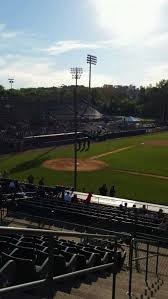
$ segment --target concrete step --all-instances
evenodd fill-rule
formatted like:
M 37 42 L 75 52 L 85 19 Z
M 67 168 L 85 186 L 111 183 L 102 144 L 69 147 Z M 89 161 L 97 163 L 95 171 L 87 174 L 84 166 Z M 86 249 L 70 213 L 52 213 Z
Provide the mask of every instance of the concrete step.
M 136 296 L 136 299 L 151 299 L 149 298 L 155 299 L 166 298 L 164 299 L 168 298 L 168 293 L 166 288 L 166 291 L 165 291 L 161 288 L 163 288 L 162 280 L 158 280 L 160 281 L 155 281 L 155 283 L 152 283 L 152 285 L 145 288 L 145 292 L 144 293 L 139 295 L 140 296 Z M 163 290 L 163 293 L 162 292 Z M 163 295 L 163 298 L 162 296 Z
M 71 294 L 82 297 L 83 298 L 89 298 L 93 299 L 100 298 L 111 298 L 112 294 L 112 276 L 105 279 L 103 278 L 98 278 L 97 282 L 93 282 L 90 284 L 82 283 L 79 289 L 72 288 Z M 116 298 L 121 299 L 127 298 L 128 297 L 127 293 L 128 289 L 128 272 L 121 272 L 121 273 L 117 275 L 116 284 Z M 132 290 L 134 295 L 133 298 L 136 298 L 136 296 L 140 296 L 140 294 L 144 293 L 145 285 L 144 279 L 144 275 L 139 274 L 135 273 L 134 280 L 134 284 Z
M 57 299 L 67 298 L 72 299 L 106 299 L 112 299 L 112 284 L 113 276 L 106 273 L 101 273 L 97 274 L 91 274 L 80 279 L 79 278 L 72 281 L 63 282 L 56 286 L 55 285 L 55 290 L 51 295 L 51 291 L 50 287 L 38 290 L 32 293 L 34 295 L 23 294 L 15 296 L 5 297 L 0 298 L 3 299 L 50 299 L 48 298 Z M 133 299 L 142 299 L 141 295 L 144 295 L 143 299 L 151 298 L 151 293 L 148 289 L 145 297 L 145 290 L 144 273 L 139 273 L 133 272 L 133 280 L 132 287 Z M 116 280 L 116 299 L 124 299 L 129 298 L 127 294 L 129 277 L 129 272 L 123 271 L 117 275 Z M 167 284 L 163 285 L 159 291 L 153 293 L 153 298 L 157 299 L 164 298 L 168 298 L 167 294 L 168 294 L 167 290 L 168 288 Z M 150 277 L 149 287 L 150 286 L 154 283 L 155 290 L 157 288 L 156 278 Z
M 65 298 L 72 299 L 83 299 L 83 297 L 81 297 L 78 293 L 77 295 L 73 294 L 69 294 L 62 292 L 57 292 L 56 295 L 51 299 L 67 299 Z M 41 298 L 44 299 L 49 299 L 47 298 Z
M 163 284 L 158 291 L 155 296 L 156 299 L 161 299 L 159 298 L 166 299 L 168 298 L 168 285 L 166 279 L 167 281 L 167 277 L 165 278 L 164 279 L 164 283 Z M 166 284 L 165 282 L 166 280 Z

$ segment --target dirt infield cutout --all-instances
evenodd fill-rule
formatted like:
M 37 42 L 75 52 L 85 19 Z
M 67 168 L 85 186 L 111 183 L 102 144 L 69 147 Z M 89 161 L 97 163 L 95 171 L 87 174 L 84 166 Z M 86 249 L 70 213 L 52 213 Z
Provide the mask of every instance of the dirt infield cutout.
M 73 171 L 74 169 L 74 159 L 70 158 L 58 158 L 60 159 L 47 160 L 43 162 L 43 167 L 54 170 L 63 171 Z M 80 171 L 87 172 L 99 170 L 109 166 L 105 162 L 97 160 L 85 159 L 78 159 L 77 170 Z

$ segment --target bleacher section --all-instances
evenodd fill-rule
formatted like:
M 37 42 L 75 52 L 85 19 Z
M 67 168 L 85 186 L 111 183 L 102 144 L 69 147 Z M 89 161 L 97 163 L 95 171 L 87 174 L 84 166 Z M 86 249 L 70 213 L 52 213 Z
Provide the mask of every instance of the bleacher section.
M 65 202 L 63 198 L 65 187 L 59 187 L 37 186 L 11 180 L 15 183 L 15 187 L 10 186 L 11 179 L 0 179 L 1 190 L 0 194 L 1 204 L 1 225 L 12 223 L 18 219 L 24 223 L 36 224 L 32 227 L 37 229 L 9 231 L 4 227 L 0 225 L 0 297 L 2 288 L 48 279 L 52 277 L 60 279 L 61 275 L 76 275 L 64 284 L 56 283 L 56 294 L 51 298 L 67 298 L 71 299 L 80 298 L 111 298 L 112 279 L 114 287 L 115 280 L 113 276 L 118 276 L 116 292 L 116 299 L 124 299 L 131 283 L 131 290 L 137 295 L 132 297 L 137 299 L 154 297 L 158 298 L 160 293 L 164 299 L 167 288 L 163 280 L 167 274 L 168 259 L 167 258 L 168 232 L 162 225 L 166 216 L 162 211 L 154 212 L 141 208 L 122 206 L 111 206 L 93 203 L 87 204 L 84 200 L 77 203 Z M 28 291 L 26 299 L 31 297 L 35 299 L 48 298 L 43 296 L 43 292 L 38 289 L 36 293 Z M 47 229 L 56 227 L 53 231 L 38 230 L 40 222 L 44 224 Z M 94 270 L 94 275 L 88 274 L 77 276 L 80 271 L 85 271 L 90 269 Z M 99 270 L 95 267 L 102 267 L 111 265 L 109 269 Z M 16 295 L 16 297 L 2 297 L 8 299 L 22 298 Z M 92 285 L 88 290 L 86 282 Z M 58 227 L 64 230 L 58 232 Z M 104 235 L 101 239 L 99 234 Z M 53 236 L 46 234 L 50 232 Z M 159 273 L 164 277 L 160 278 Z M 70 237 L 65 238 L 66 234 Z M 122 285 L 119 284 L 122 279 Z M 68 292 L 66 288 L 70 288 Z
M 163 238 L 168 238 L 168 234 L 167 231 L 160 228 L 162 218 L 157 218 L 153 217 L 153 213 L 148 211 L 147 218 L 146 213 L 143 209 L 138 210 L 134 208 L 125 209 L 125 208 L 93 204 L 88 205 L 84 203 L 68 203 L 58 198 L 48 199 L 42 196 L 40 198 L 33 194 L 28 193 L 27 198 L 17 198 L 15 204 L 8 204 L 8 216 L 20 213 L 28 216 L 33 219 L 33 217 L 45 219 L 51 223 L 56 220 L 58 225 L 64 222 L 68 222 L 72 224 L 81 231 L 90 231 L 96 229 L 97 232 L 103 230 L 131 233 L 137 236 L 136 237 L 156 240 L 158 237 Z
M 0 255 L 1 259 L 0 272 L 1 279 L 0 283 L 1 288 L 6 286 L 23 283 L 40 279 L 47 277 L 49 268 L 49 260 L 48 256 L 49 250 L 49 239 L 42 235 L 37 237 L 33 236 L 15 235 L 9 235 L 0 235 Z M 111 242 L 99 242 L 99 246 L 92 245 L 88 243 L 76 243 L 73 241 L 59 240 L 55 238 L 53 242 L 54 259 L 53 264 L 53 276 L 58 276 L 67 273 L 96 266 L 114 262 L 114 244 Z M 118 247 L 117 254 L 118 267 L 121 269 L 126 255 Z

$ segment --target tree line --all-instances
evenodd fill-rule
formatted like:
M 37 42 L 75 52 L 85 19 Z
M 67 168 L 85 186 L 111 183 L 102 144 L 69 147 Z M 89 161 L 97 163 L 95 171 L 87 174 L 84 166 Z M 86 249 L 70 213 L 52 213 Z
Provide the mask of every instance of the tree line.
M 157 119 L 164 122 L 168 120 L 168 80 L 162 80 L 154 86 L 150 85 L 146 87 L 140 86 L 142 87 L 138 88 L 132 85 L 128 86 L 116 85 L 105 85 L 102 87 L 92 88 L 89 96 L 89 89 L 84 86 L 78 86 L 78 98 L 89 100 L 92 106 L 93 106 L 102 113 L 109 115 L 123 115 L 127 116 L 129 115 L 147 118 Z M 38 98 L 41 97 L 47 101 L 47 98 L 52 97 L 56 103 L 62 102 L 65 99 L 71 101 L 73 100 L 73 94 L 74 86 L 67 86 L 44 88 L 45 87 L 32 88 L 6 89 L 0 85 L 0 98 L 10 98 L 13 96 L 24 101 L 24 97 L 29 97 L 35 100 L 37 96 Z

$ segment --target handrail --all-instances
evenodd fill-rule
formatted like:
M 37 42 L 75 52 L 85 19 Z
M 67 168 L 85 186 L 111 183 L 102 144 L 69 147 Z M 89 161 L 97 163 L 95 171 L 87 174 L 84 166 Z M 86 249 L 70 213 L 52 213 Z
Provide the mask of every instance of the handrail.
M 114 236 L 120 236 L 125 238 L 129 237 L 128 238 L 132 236 L 131 233 L 122 232 L 112 231 L 106 229 L 98 228 L 91 226 L 81 225 L 73 222 L 69 222 L 46 217 L 36 216 L 33 215 L 33 219 L 37 220 L 40 219 L 47 221 L 52 221 L 57 223 L 58 222 L 62 224 L 74 225 L 75 227 L 84 228 L 82 229 L 98 230 L 104 232 L 106 232 L 111 235 L 114 234 Z M 158 244 L 158 241 L 168 243 L 168 238 L 160 237 L 158 235 L 157 240 L 152 240 L 151 238 L 157 238 L 154 236 L 150 236 L 152 235 L 139 233 L 137 234 L 140 235 L 140 237 L 137 236 L 135 239 L 136 241 L 141 242 L 147 244 L 148 242 L 151 244 Z M 20 215 L 32 217 L 32 215 L 30 214 L 19 212 L 19 213 L 17 212 L 18 215 Z M 142 236 L 147 237 L 151 239 L 149 240 L 141 238 L 141 235 Z M 160 230 L 162 232 L 166 232 L 161 229 Z M 16 216 L 16 213 L 15 214 Z
M 168 254 L 166 254 L 162 252 L 160 252 L 159 255 L 163 257 L 168 257 Z M 138 251 L 145 252 L 146 252 L 146 249 L 142 248 L 138 248 Z M 152 254 L 156 254 L 156 251 L 150 250 L 151 255 Z M 121 245 L 119 243 L 116 244 Z M 125 248 L 125 243 L 124 246 Z M 150 245 L 151 245 L 151 244 L 150 243 Z
M 168 238 L 167 238 L 156 236 L 151 235 L 147 234 L 145 235 L 144 233 L 144 236 L 151 238 L 155 238 L 153 237 L 157 238 L 156 240 L 150 239 L 145 239 L 137 237 L 136 236 L 135 241 L 146 244 L 148 244 L 148 243 L 152 245 L 152 244 L 156 244 L 157 246 L 158 242 L 160 242 L 158 243 L 164 242 L 168 244 Z
M 77 223 L 64 221 L 51 218 L 43 217 L 39 216 L 35 216 L 30 214 L 20 212 L 18 213 L 17 211 L 17 214 L 15 212 L 15 215 L 23 215 L 26 216 L 33 217 L 33 219 L 41 219 L 46 221 L 50 221 L 62 223 L 63 224 L 74 225 L 74 226 L 86 229 L 97 230 L 104 232 L 106 232 L 111 235 L 114 234 L 115 236 L 119 236 L 121 237 L 123 236 L 127 238 L 127 237 L 131 237 L 131 234 L 130 233 L 122 232 L 113 231 L 105 229 L 93 227 L 94 226 L 81 225 Z
M 40 234 L 54 236 L 80 237 L 90 237 L 104 239 L 113 239 L 117 238 L 115 236 L 111 234 L 111 235 L 96 234 L 84 233 L 72 232 L 58 231 L 42 229 L 23 228 L 17 227 L 10 227 L 0 226 L 0 233 L 3 234 L 11 233 L 12 234 L 18 233 L 19 234 L 24 234 L 22 233 L 29 235 L 38 235 Z
M 132 259 L 132 261 L 137 261 L 146 259 L 146 256 L 141 257 Z M 148 258 L 152 258 L 157 256 L 157 254 L 152 254 L 154 255 L 149 255 Z
M 117 272 L 117 266 L 114 264 L 116 263 L 109 263 L 107 264 L 89 268 L 82 270 L 75 271 L 71 273 L 64 274 L 59 276 L 53 277 L 53 281 L 55 282 L 59 282 L 63 280 L 68 279 L 74 278 L 81 275 L 89 273 L 107 269 L 110 268 L 112 268 L 112 272 Z M 43 285 L 48 282 L 48 279 L 43 279 L 41 280 L 35 281 L 22 284 L 14 286 L 7 287 L 0 289 L 0 295 L 7 293 L 10 293 L 16 291 L 25 291 L 39 286 Z

